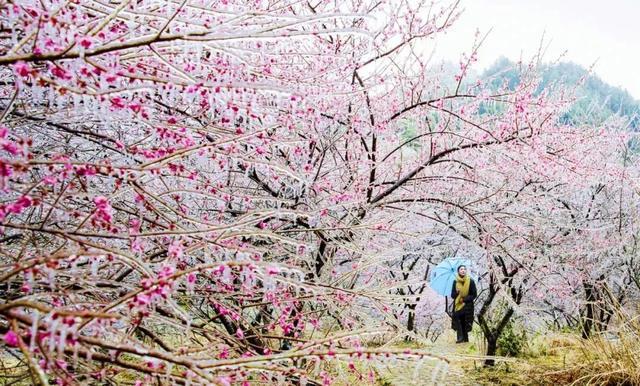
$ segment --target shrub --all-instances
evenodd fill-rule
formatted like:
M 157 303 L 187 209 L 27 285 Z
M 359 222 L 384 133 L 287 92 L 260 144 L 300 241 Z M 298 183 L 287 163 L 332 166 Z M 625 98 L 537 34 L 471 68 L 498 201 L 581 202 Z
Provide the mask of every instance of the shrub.
M 513 321 L 510 321 L 506 326 L 498 341 L 498 347 L 497 354 L 501 356 L 518 357 L 522 355 L 527 345 L 527 341 L 526 330 L 517 327 Z

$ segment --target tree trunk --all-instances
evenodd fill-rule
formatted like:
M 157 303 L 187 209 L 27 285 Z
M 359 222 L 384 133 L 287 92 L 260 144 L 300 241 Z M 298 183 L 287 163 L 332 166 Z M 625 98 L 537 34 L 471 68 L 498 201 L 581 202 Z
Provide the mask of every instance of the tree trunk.
M 413 304 L 408 306 L 409 312 L 408 311 L 407 324 L 407 331 L 411 332 L 415 332 L 415 328 L 416 320 L 415 314 L 416 304 Z M 409 342 L 409 341 L 413 340 L 413 337 L 409 335 L 405 335 L 405 342 Z
M 486 339 L 487 344 L 487 348 L 486 355 L 489 356 L 495 356 L 497 352 L 497 337 L 495 336 L 487 336 Z M 491 358 L 487 358 L 484 363 L 484 367 L 488 367 L 496 365 L 495 364 L 495 360 Z
M 595 299 L 594 294 L 594 290 L 592 284 L 584 283 L 585 296 L 586 300 L 586 307 L 584 315 L 582 318 L 581 328 L 582 330 L 582 339 L 588 339 L 591 335 L 594 316 L 594 303 L 593 303 Z

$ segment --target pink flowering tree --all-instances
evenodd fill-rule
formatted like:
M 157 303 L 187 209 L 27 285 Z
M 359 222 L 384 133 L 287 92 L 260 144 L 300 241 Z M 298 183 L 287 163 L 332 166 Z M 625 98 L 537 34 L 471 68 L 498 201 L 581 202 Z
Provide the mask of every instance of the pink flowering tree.
M 616 134 L 612 127 L 605 127 L 606 132 L 599 133 L 597 145 L 590 148 L 581 148 L 579 158 L 591 167 L 583 167 L 582 180 L 562 186 L 563 194 L 555 197 L 558 206 L 548 216 L 556 230 L 547 244 L 548 253 L 555 254 L 560 263 L 556 267 L 546 266 L 542 271 L 555 277 L 547 282 L 548 287 L 537 286 L 537 298 L 541 297 L 540 292 L 550 289 L 559 295 L 553 302 L 553 309 L 563 316 L 569 326 L 579 327 L 586 339 L 592 332 L 606 330 L 614 318 L 614 309 L 632 299 L 637 292 L 633 285 L 635 248 L 638 229 L 638 202 L 635 184 L 636 179 L 637 161 L 627 145 L 628 133 Z M 567 245 L 573 246 L 569 251 Z
M 489 154 L 481 161 L 467 160 L 487 187 L 493 192 L 490 200 L 473 198 L 472 194 L 460 202 L 471 221 L 466 221 L 460 216 L 449 217 L 444 224 L 460 234 L 460 243 L 469 255 L 480 254 L 484 263 L 483 293 L 479 302 L 478 321 L 487 342 L 487 354 L 495 355 L 499 337 L 514 316 L 534 316 L 539 319 L 546 312 L 580 323 L 580 309 L 590 310 L 594 301 L 582 293 L 593 280 L 621 282 L 629 282 L 625 269 L 629 246 L 635 233 L 637 218 L 637 199 L 633 197 L 632 178 L 625 161 L 625 144 L 629 134 L 618 132 L 615 127 L 603 127 L 600 131 L 587 127 L 572 128 L 558 125 L 554 132 L 540 135 L 535 139 L 509 144 L 505 152 Z M 495 162 L 485 163 L 493 156 L 500 158 Z
M 558 126 L 556 117 L 568 100 L 563 94 L 535 94 L 534 67 L 525 67 L 522 85 L 492 93 L 481 83 L 466 83 L 467 72 L 475 60 L 478 41 L 453 75 L 426 62 L 423 48 L 457 19 L 457 3 L 437 7 L 426 2 L 384 3 L 361 1 L 330 3 L 211 1 L 158 2 L 145 0 L 119 3 L 20 2 L 5 5 L 0 12 L 3 24 L 11 28 L 0 40 L 1 106 L 0 205 L 3 303 L 0 310 L 6 347 L 21 358 L 25 375 L 35 383 L 75 384 L 96 382 L 208 384 L 293 383 L 327 384 L 347 376 L 373 381 L 374 373 L 357 367 L 352 360 L 388 356 L 435 357 L 427 352 L 366 348 L 364 341 L 399 327 L 395 313 L 398 283 L 389 273 L 389 255 L 399 246 L 446 229 L 466 228 L 447 239 L 453 249 L 459 237 L 488 251 L 504 228 L 502 213 L 514 185 L 505 185 L 506 173 L 534 173 L 549 153 L 549 164 L 564 155 L 546 151 L 551 144 L 578 140 Z M 337 374 L 331 362 L 346 361 L 349 375 Z M 408 121 L 415 125 L 416 136 L 402 137 Z M 532 232 L 533 223 L 521 225 Z
M 376 186 L 377 133 L 394 133 L 393 126 L 369 120 L 374 108 L 387 117 L 389 106 L 373 105 L 364 82 L 382 83 L 376 62 L 396 58 L 417 40 L 429 38 L 448 27 L 455 17 L 455 7 L 431 8 L 423 4 L 394 6 L 363 2 L 339 5 L 267 2 L 187 1 L 178 4 L 147 1 L 106 4 L 24 2 L 3 7 L 2 22 L 11 29 L 3 38 L 0 62 L 6 81 L 2 87 L 2 206 L 3 296 L 7 301 L 1 308 L 6 346 L 18 351 L 27 374 L 35 384 L 55 379 L 62 384 L 129 379 L 143 385 L 154 379 L 182 383 L 232 384 L 256 380 L 269 383 L 291 379 L 330 383 L 332 375 L 322 370 L 321 360 L 368 356 L 360 340 L 386 329 L 376 328 L 355 305 L 355 300 L 385 308 L 383 299 L 353 283 L 353 272 L 340 274 L 334 266 L 367 259 L 365 242 L 386 229 L 385 216 L 367 218 Z M 394 73 L 384 91 L 393 93 L 401 74 Z M 372 377 L 349 366 L 358 378 Z
M 619 121 L 596 129 L 588 126 L 570 127 L 560 124 L 557 116 L 570 101 L 571 95 L 560 90 L 547 90 L 537 94 L 537 80 L 526 66 L 521 68 L 523 81 L 516 86 L 515 96 L 505 89 L 500 92 L 513 98 L 514 103 L 507 107 L 492 100 L 481 102 L 482 112 L 477 108 L 468 122 L 481 121 L 474 129 L 493 128 L 486 136 L 495 136 L 495 127 L 510 133 L 520 126 L 539 131 L 524 133 L 469 151 L 448 147 L 446 159 L 422 170 L 421 179 L 430 179 L 429 184 L 420 185 L 403 199 L 394 201 L 393 209 L 421 217 L 422 226 L 412 225 L 411 230 L 425 229 L 429 235 L 450 233 L 448 242 L 449 253 L 471 258 L 481 270 L 483 292 L 478 305 L 478 323 L 486 339 L 488 355 L 495 355 L 499 337 L 514 315 L 532 315 L 528 307 L 556 311 L 571 303 L 574 311 L 592 301 L 581 296 L 582 286 L 578 278 L 594 274 L 593 265 L 597 263 L 599 275 L 606 273 L 614 280 L 625 279 L 626 275 L 616 276 L 624 270 L 630 244 L 635 236 L 637 199 L 633 192 L 632 157 L 627 157 L 625 147 L 629 134 L 618 132 Z M 575 208 L 583 208 L 584 213 L 598 213 L 597 217 L 577 221 Z M 603 194 L 592 202 L 594 192 Z M 581 269 L 583 275 L 574 275 L 577 267 Z

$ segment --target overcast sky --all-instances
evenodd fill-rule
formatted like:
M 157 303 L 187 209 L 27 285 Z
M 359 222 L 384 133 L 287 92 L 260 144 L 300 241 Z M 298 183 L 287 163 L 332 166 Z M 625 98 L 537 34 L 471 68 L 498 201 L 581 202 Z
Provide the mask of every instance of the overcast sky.
M 491 64 L 500 56 L 505 56 L 513 60 L 528 59 L 537 51 L 543 34 L 548 45 L 544 61 L 556 60 L 566 50 L 565 60 L 572 61 L 587 67 L 595 63 L 594 72 L 607 83 L 627 89 L 635 98 L 640 100 L 640 0 L 462 0 L 461 7 L 465 11 L 447 35 L 438 40 L 436 51 L 437 57 L 456 61 L 462 51 L 468 52 L 476 29 L 485 32 L 492 30 L 480 51 L 477 69 L 482 70 Z

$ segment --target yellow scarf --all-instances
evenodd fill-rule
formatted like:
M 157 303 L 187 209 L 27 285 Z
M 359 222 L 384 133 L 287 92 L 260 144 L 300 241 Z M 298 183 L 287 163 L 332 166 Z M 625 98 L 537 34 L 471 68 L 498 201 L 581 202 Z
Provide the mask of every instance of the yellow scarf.
M 463 278 L 456 274 L 456 279 L 455 284 L 458 294 L 455 300 L 455 311 L 460 311 L 464 306 L 464 297 L 468 296 L 470 285 L 470 276 L 466 274 L 464 278 Z

